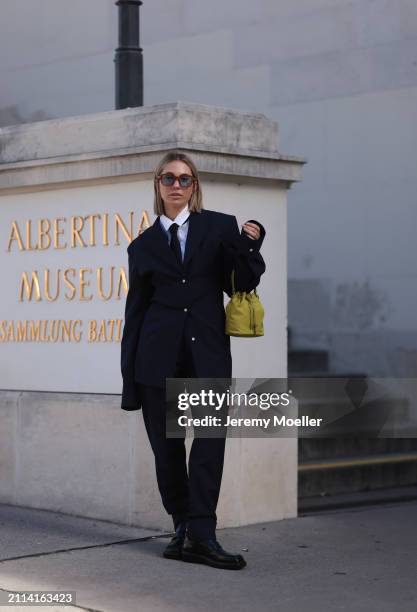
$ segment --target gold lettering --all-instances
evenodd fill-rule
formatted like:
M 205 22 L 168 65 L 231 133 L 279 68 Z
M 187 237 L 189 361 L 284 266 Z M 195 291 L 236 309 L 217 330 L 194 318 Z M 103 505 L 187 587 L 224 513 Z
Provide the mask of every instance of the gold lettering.
M 125 236 L 128 243 L 132 242 L 133 236 L 133 212 L 129 212 L 130 228 L 130 233 L 128 230 L 122 219 L 118 213 L 114 214 L 115 224 L 115 245 L 120 246 L 119 237 L 119 226 L 122 230 L 122 231 Z
M 45 295 L 48 301 L 57 301 L 55 300 L 59 297 L 60 289 L 60 269 L 57 270 L 56 275 L 56 292 L 54 297 L 50 297 L 49 286 L 49 277 L 50 275 L 49 270 L 48 268 L 44 270 Z
M 97 325 L 95 320 L 91 320 L 89 321 L 88 332 L 88 342 L 93 342 L 95 341 L 97 336 L 96 331 L 96 327 Z
M 65 298 L 69 301 L 73 300 L 76 293 L 76 288 L 74 284 L 68 279 L 68 274 L 72 274 L 72 276 L 75 276 L 76 272 L 77 271 L 73 268 L 69 268 L 65 270 L 64 271 L 64 277 L 63 279 L 65 284 L 72 290 L 72 293 L 69 297 L 67 293 L 64 294 Z
M 77 269 L 73 268 L 51 270 L 50 268 L 46 268 L 42 271 L 43 281 L 41 285 L 38 271 L 22 272 L 19 287 L 19 302 L 45 299 L 50 302 L 56 302 L 63 294 L 66 301 L 71 301 L 77 298 L 81 301 L 91 301 L 96 297 L 104 301 L 108 301 L 113 298 L 119 300 L 128 293 L 128 282 L 126 270 L 122 265 L 116 273 L 116 266 L 110 266 L 107 270 L 102 266 L 95 270 L 85 267 Z M 95 283 L 91 283 L 90 275 L 94 272 L 96 277 Z M 117 276 L 116 296 L 114 295 L 115 281 L 115 272 Z M 108 276 L 107 287 L 105 288 L 104 276 Z M 61 292 L 62 287 L 65 291 Z
M 84 278 L 85 272 L 91 272 L 93 271 L 89 268 L 82 268 L 79 270 L 80 288 L 80 301 L 90 301 L 92 298 L 92 294 L 88 297 L 85 296 L 85 287 L 89 287 L 90 283 L 89 279 L 88 281 Z
M 49 337 L 49 341 L 53 342 L 57 342 L 59 338 L 60 325 L 61 321 L 59 320 L 51 320 L 53 321 L 49 321 L 50 327 Z
M 122 330 L 122 324 L 123 320 L 121 319 L 117 319 L 116 321 L 117 331 L 117 335 L 116 340 L 117 342 L 121 342 Z
M 76 240 L 78 240 L 81 246 L 85 247 L 87 246 L 80 235 L 84 225 L 84 218 L 80 216 L 72 216 L 71 219 L 71 246 L 72 248 L 76 247 Z M 80 226 L 78 227 L 77 221 L 79 221 Z
M 67 247 L 67 243 L 66 243 L 62 246 L 59 245 L 59 236 L 64 234 L 64 230 L 60 229 L 59 225 L 60 221 L 66 221 L 66 220 L 65 216 L 61 218 L 55 218 L 54 221 L 53 229 L 54 233 L 54 248 L 57 249 L 64 249 Z
M 13 322 L 12 320 L 9 324 L 7 334 L 7 341 L 14 341 L 15 337 L 14 332 L 14 327 Z
M 26 250 L 38 250 L 38 246 L 37 244 L 33 247 L 31 244 L 32 235 L 31 220 L 27 220 L 26 223 Z
M 110 272 L 110 287 L 109 291 L 107 295 L 104 295 L 102 283 L 102 278 L 103 268 L 101 267 L 97 269 L 97 275 L 98 291 L 99 295 L 102 299 L 106 301 L 110 299 L 112 297 L 113 291 L 113 274 L 115 267 L 111 265 Z
M 122 319 L 111 319 L 107 320 L 102 320 L 99 322 L 96 320 L 90 320 L 88 327 L 88 342 L 120 342 L 122 325 Z M 117 335 L 115 338 L 114 332 L 116 328 Z
M 13 221 L 12 226 L 11 232 L 9 237 L 9 241 L 7 251 L 10 251 L 12 240 L 16 240 L 18 244 L 18 247 L 20 251 L 25 250 L 22 239 L 19 229 L 17 221 Z
M 67 217 L 43 218 L 35 220 L 29 219 L 25 220 L 25 239 L 23 239 L 17 219 L 13 221 L 8 239 L 7 251 L 11 252 L 14 241 L 20 251 L 44 251 L 52 247 L 58 250 L 63 250 L 70 244 L 71 248 L 93 246 L 98 246 L 98 233 L 101 233 L 101 244 L 109 247 L 109 213 L 92 213 L 85 216 L 74 215 L 69 218 L 69 226 L 70 238 L 69 243 L 64 239 Z M 130 211 L 124 216 L 120 213 L 114 213 L 110 219 L 114 224 L 114 246 L 120 246 L 121 233 L 129 244 L 135 236 L 133 229 L 135 211 Z M 143 209 L 139 223 L 136 227 L 138 236 L 151 225 L 147 211 Z M 36 245 L 32 243 L 35 239 L 32 223 L 37 225 Z M 87 231 L 86 224 L 88 228 L 88 240 L 83 234 Z
M 38 222 L 38 243 L 37 247 L 40 250 L 44 250 L 48 249 L 51 243 L 50 230 L 51 225 L 49 219 L 40 219 Z M 47 238 L 47 242 L 44 246 L 44 238 Z
M 35 285 L 35 293 L 36 301 L 41 301 L 41 297 L 39 281 L 37 272 L 36 270 L 32 272 L 30 284 L 29 282 L 27 273 L 23 272 L 21 276 L 21 280 L 19 297 L 19 301 L 22 302 L 23 300 L 23 293 L 26 289 L 26 294 L 28 301 L 31 301 L 33 289 Z
M 109 334 L 109 340 L 112 341 L 113 341 L 113 336 L 115 320 L 113 319 L 111 319 L 108 321 L 110 329 Z
M 79 319 L 77 320 L 64 320 L 47 319 L 43 320 L 24 320 L 14 321 L 0 320 L 0 343 L 5 342 L 39 342 L 46 343 L 51 342 L 56 343 L 60 341 L 80 342 L 83 336 L 83 321 Z M 93 320 L 88 320 L 88 331 L 87 336 L 88 342 L 120 342 L 121 336 L 123 319 L 104 319 L 99 321 Z
M 100 326 L 100 328 L 97 341 L 102 342 L 107 342 L 106 329 L 106 321 L 104 320 L 102 320 Z
M 65 338 L 69 341 L 70 340 L 71 330 L 72 320 L 66 321 L 61 320 L 61 324 L 62 322 L 61 330 L 62 334 L 61 339 L 64 342 Z
M 73 325 L 72 328 L 72 334 L 71 339 L 77 341 L 75 342 L 80 342 L 82 334 L 82 332 L 80 331 L 76 332 L 76 328 L 79 324 L 81 327 L 82 323 L 81 320 L 75 320 Z
M 98 214 L 92 214 L 85 217 L 85 220 L 89 220 L 90 236 L 90 246 L 96 246 L 95 239 L 96 241 L 95 232 L 95 219 L 100 219 L 102 215 Z
M 23 321 L 18 321 L 17 334 L 17 341 L 26 341 L 27 335 L 27 321 L 21 322 Z
M 29 333 L 29 341 L 39 341 L 40 335 L 40 321 L 36 321 L 36 322 L 31 320 L 29 323 L 30 332 Z
M 109 246 L 108 237 L 108 213 L 104 213 L 103 216 L 103 246 Z
M 121 267 L 119 271 L 119 277 L 117 286 L 116 299 L 120 300 L 121 298 L 121 287 L 123 284 L 123 288 L 126 296 L 128 292 L 128 283 L 125 268 Z
M 48 321 L 46 320 L 42 320 L 41 323 L 41 331 L 40 340 L 41 342 L 45 342 L 48 341 L 47 335 L 46 334 Z

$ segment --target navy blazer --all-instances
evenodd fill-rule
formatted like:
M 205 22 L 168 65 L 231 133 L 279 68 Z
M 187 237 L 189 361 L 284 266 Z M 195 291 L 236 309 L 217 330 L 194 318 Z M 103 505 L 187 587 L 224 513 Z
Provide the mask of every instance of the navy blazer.
M 224 292 L 232 296 L 231 273 L 234 268 L 238 291 L 251 291 L 258 285 L 265 268 L 265 263 L 259 251 L 265 235 L 265 229 L 258 221 L 250 220 L 260 225 L 261 237 L 255 241 L 240 231 L 235 216 L 204 209 L 200 212 L 191 212 L 183 262 L 179 263 L 171 249 L 158 217 L 153 224 L 130 243 L 127 249 L 129 269 L 129 288 L 126 300 L 124 326 L 121 344 L 121 367 L 123 386 L 121 408 L 127 410 L 141 410 L 141 401 L 138 383 L 164 388 L 166 378 L 174 376 L 177 359 L 183 334 L 191 351 L 197 377 L 230 378 L 232 374 L 230 338 L 225 332 Z

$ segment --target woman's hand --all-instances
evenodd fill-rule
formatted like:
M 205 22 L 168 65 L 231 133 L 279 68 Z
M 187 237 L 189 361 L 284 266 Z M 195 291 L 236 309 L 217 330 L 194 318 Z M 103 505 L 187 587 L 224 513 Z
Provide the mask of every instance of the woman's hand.
M 254 223 L 250 222 L 247 222 L 243 224 L 242 229 L 248 237 L 254 240 L 255 240 L 259 239 L 260 235 L 260 229 L 258 225 Z

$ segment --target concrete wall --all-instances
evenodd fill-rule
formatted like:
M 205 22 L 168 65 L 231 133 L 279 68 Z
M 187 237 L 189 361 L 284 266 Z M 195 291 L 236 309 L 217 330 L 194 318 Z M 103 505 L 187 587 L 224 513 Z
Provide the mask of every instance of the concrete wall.
M 144 63 L 145 105 L 182 99 L 263 112 L 280 123 L 280 144 L 284 151 L 308 156 L 304 182 L 293 190 L 289 212 L 289 320 L 297 346 L 318 346 L 330 349 L 332 367 L 338 371 L 362 369 L 374 375 L 413 375 L 417 367 L 417 310 L 411 306 L 417 302 L 415 233 L 417 226 L 415 155 L 417 136 L 417 5 L 415 0 L 303 0 L 280 2 L 273 0 L 240 0 L 216 1 L 154 0 L 144 3 L 141 10 Z M 3 0 L 0 33 L 0 121 L 3 125 L 38 118 L 65 116 L 114 109 L 114 49 L 117 45 L 117 10 L 112 0 L 74 0 L 70 4 L 48 0 Z
M 63 513 L 164 530 L 172 530 L 172 520 L 162 507 L 156 482 L 154 459 L 146 434 L 141 412 L 120 412 L 120 397 L 102 394 L 97 395 L 0 391 L 0 503 L 47 509 Z M 297 515 L 297 446 L 295 438 L 229 438 L 226 442 L 226 450 L 221 492 L 217 512 L 219 528 L 249 524 L 292 517 Z M 187 438 L 187 454 L 190 449 L 191 439 Z

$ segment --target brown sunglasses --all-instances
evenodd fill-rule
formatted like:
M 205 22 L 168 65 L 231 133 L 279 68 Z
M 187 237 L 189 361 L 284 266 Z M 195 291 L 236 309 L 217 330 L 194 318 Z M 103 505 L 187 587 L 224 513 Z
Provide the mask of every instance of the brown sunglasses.
M 197 180 L 196 178 L 190 175 L 186 174 L 181 174 L 180 176 L 176 176 L 171 173 L 165 173 L 154 178 L 161 181 L 162 185 L 169 187 L 174 185 L 176 180 L 178 179 L 179 186 L 182 188 L 187 188 L 191 186 L 193 182 Z

